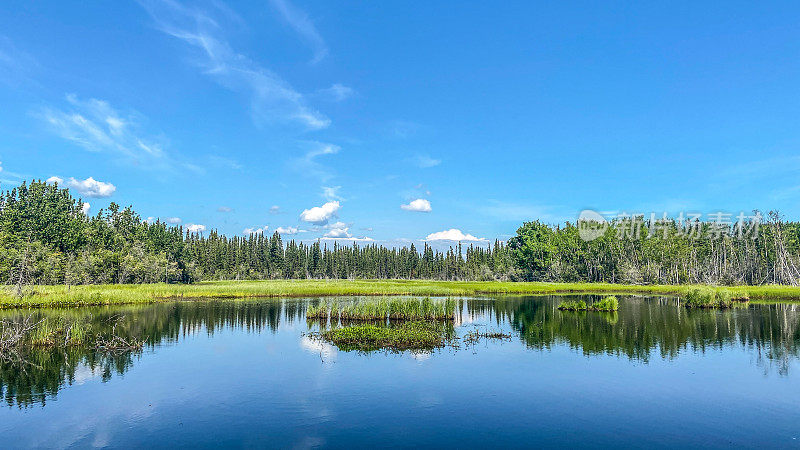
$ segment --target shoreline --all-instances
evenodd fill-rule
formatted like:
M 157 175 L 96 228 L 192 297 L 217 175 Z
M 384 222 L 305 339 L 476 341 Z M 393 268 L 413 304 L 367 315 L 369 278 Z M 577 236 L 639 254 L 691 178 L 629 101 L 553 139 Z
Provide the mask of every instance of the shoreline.
M 72 307 L 152 303 L 185 299 L 220 299 L 316 297 L 339 296 L 388 296 L 401 295 L 424 296 L 513 295 L 602 294 L 684 295 L 688 290 L 702 286 L 717 290 L 726 289 L 735 295 L 746 293 L 751 300 L 762 303 L 800 301 L 800 287 L 778 285 L 748 286 L 666 285 L 633 285 L 597 283 L 504 282 L 401 280 L 265 280 L 261 281 L 210 281 L 191 284 L 153 284 L 53 286 L 41 285 L 28 287 L 26 296 L 20 298 L 15 296 L 12 287 L 0 288 L 0 309 L 62 307 Z

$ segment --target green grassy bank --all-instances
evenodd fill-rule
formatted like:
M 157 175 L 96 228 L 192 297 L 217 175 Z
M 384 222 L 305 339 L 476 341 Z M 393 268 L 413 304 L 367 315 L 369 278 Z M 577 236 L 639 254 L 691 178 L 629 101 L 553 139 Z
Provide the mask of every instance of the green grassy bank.
M 23 298 L 16 297 L 11 287 L 0 288 L 0 308 L 89 306 L 96 305 L 145 303 L 185 298 L 226 298 L 381 295 L 465 296 L 487 294 L 556 294 L 579 293 L 685 295 L 687 291 L 698 286 L 654 285 L 628 285 L 593 283 L 452 282 L 448 281 L 392 280 L 270 280 L 266 281 L 240 281 L 206 282 L 188 285 L 172 284 L 106 285 L 58 286 L 35 286 L 27 288 Z M 736 295 L 747 293 L 752 301 L 800 301 L 800 287 L 770 285 L 766 286 L 744 286 L 724 287 Z

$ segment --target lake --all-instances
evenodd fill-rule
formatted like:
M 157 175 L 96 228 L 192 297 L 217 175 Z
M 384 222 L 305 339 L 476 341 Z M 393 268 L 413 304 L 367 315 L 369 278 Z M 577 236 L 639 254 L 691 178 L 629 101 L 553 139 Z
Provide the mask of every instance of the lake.
M 34 351 L 28 364 L 0 362 L 0 431 L 3 447 L 276 447 L 287 448 L 375 446 L 386 447 L 609 447 L 730 447 L 800 447 L 800 309 L 797 304 L 759 305 L 729 310 L 686 310 L 676 298 L 621 296 L 618 313 L 559 311 L 558 302 L 581 296 L 529 296 L 459 299 L 454 331 L 458 337 L 474 330 L 501 331 L 512 335 L 506 340 L 485 339 L 473 345 L 463 343 L 427 352 L 344 352 L 307 334 L 328 325 L 305 320 L 305 308 L 321 299 L 277 299 L 226 301 L 188 301 L 137 306 L 0 312 L 1 317 L 21 314 L 84 316 L 96 323 L 114 323 L 148 342 L 142 352 L 111 354 L 75 348 Z

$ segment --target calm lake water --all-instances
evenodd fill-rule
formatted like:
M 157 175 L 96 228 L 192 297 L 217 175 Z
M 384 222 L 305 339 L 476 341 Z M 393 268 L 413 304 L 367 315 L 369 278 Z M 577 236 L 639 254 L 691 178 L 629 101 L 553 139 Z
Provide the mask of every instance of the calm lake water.
M 185 302 L 138 306 L 38 312 L 42 314 L 89 315 L 98 323 L 120 315 L 126 332 L 147 338 L 148 346 L 139 353 L 113 356 L 78 350 L 36 352 L 26 369 L 0 363 L 0 447 L 131 447 L 218 446 L 304 448 L 311 447 L 528 447 L 619 446 L 650 447 L 701 446 L 800 447 L 800 307 L 796 305 L 756 305 L 728 311 L 691 311 L 679 306 L 674 298 L 621 296 L 618 314 L 561 312 L 555 306 L 566 297 L 538 296 L 462 299 L 455 331 L 460 336 L 474 329 L 510 332 L 512 339 L 444 349 L 428 353 L 344 352 L 304 335 L 320 327 L 305 320 L 305 308 L 316 299 Z

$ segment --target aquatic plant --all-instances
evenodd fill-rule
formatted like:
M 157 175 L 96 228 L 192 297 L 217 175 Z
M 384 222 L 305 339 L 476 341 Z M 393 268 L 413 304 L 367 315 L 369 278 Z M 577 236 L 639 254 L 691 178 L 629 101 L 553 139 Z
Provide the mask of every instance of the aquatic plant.
M 463 337 L 463 342 L 466 344 L 475 344 L 481 341 L 486 339 L 503 340 L 511 340 L 512 336 L 511 334 L 505 333 L 498 331 L 481 331 L 476 329 L 467 333 Z
M 608 311 L 606 312 L 617 311 L 619 308 L 619 302 L 615 296 L 609 296 L 600 300 L 589 305 L 588 309 L 595 311 Z
M 306 314 L 307 319 L 340 319 L 344 321 L 379 321 L 388 319 L 393 320 L 454 320 L 457 303 L 453 300 L 435 301 L 427 297 L 421 300 L 415 299 L 394 299 L 390 300 L 382 299 L 371 301 L 361 301 L 342 305 L 336 302 L 328 303 L 321 303 L 317 305 L 309 305 Z
M 734 300 L 733 295 L 729 289 L 715 289 L 704 287 L 702 288 L 695 288 L 688 291 L 684 300 L 684 305 L 689 308 L 719 308 L 717 309 L 731 308 L 745 302 L 749 301 L 749 296 L 745 298 L 740 297 Z
M 13 290 L 6 286 L 0 286 L 0 308 L 78 307 L 99 305 L 151 303 L 191 298 L 228 299 L 235 298 L 349 296 L 433 296 L 440 297 L 485 294 L 517 294 L 598 293 L 615 294 L 628 293 L 674 295 L 684 296 L 698 286 L 654 285 L 628 285 L 604 283 L 489 282 L 444 281 L 422 280 L 331 280 L 310 279 L 304 280 L 222 281 L 187 284 L 169 284 L 163 283 L 135 285 L 131 284 L 83 285 L 46 285 L 35 286 L 22 298 L 15 296 Z M 763 285 L 759 286 L 734 286 L 726 288 L 737 298 L 744 297 L 756 300 L 800 300 L 800 286 Z M 719 287 L 707 287 L 714 290 L 723 289 Z
M 582 300 L 574 301 L 576 300 L 567 300 L 569 301 L 564 301 L 559 304 L 558 309 L 563 310 L 573 311 L 577 311 L 586 310 L 587 308 L 586 302 Z
M 588 304 L 582 300 L 577 301 L 573 300 L 564 301 L 559 304 L 558 309 L 572 311 L 600 311 L 611 312 L 619 310 L 619 302 L 615 296 L 609 296 L 598 301 Z
M 383 349 L 396 351 L 409 350 L 430 350 L 443 347 L 450 334 L 451 327 L 442 322 L 416 321 L 409 321 L 396 326 L 381 326 L 370 324 L 360 324 L 341 327 L 320 333 L 316 336 L 335 345 L 342 351 L 370 351 Z

